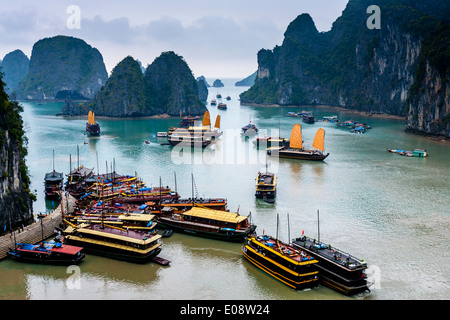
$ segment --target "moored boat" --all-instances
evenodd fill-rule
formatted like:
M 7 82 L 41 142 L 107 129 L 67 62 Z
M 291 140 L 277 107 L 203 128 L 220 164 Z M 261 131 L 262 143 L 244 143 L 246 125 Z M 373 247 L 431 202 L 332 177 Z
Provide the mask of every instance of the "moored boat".
M 244 136 L 248 136 L 257 134 L 259 131 L 259 130 L 255 125 L 251 123 L 251 121 L 250 120 L 249 124 L 241 128 L 241 135 Z
M 409 151 L 400 149 L 391 149 L 387 148 L 388 151 L 394 153 L 405 156 L 410 157 L 427 157 L 428 155 L 427 151 L 424 149 L 414 149 L 413 151 Z
M 328 153 L 324 154 L 324 141 L 325 131 L 321 128 L 318 129 L 315 136 L 312 147 L 316 149 L 309 150 L 303 148 L 303 142 L 302 138 L 301 127 L 299 124 L 295 124 L 292 130 L 290 139 L 290 143 L 289 147 L 268 148 L 267 153 L 270 155 L 278 156 L 282 158 L 286 158 L 303 160 L 322 161 L 330 154 Z
M 299 250 L 290 245 L 283 242 L 275 238 L 266 235 L 258 236 L 253 235 L 246 238 L 246 242 L 242 249 L 243 256 L 254 265 L 271 276 L 292 288 L 298 290 L 317 286 L 319 282 L 319 271 L 314 266 L 319 262 L 310 255 L 306 254 L 303 250 Z
M 367 263 L 348 254 L 334 247 L 304 236 L 294 239 L 292 244 L 295 248 L 302 250 L 315 257 L 318 262 L 316 266 L 319 273 L 320 283 L 346 295 L 352 295 L 358 293 L 369 291 L 367 279 L 365 272 L 367 268 Z
M 305 123 L 315 123 L 315 118 L 313 113 L 312 112 L 309 112 L 305 113 L 302 117 L 302 121 Z
M 62 172 L 56 172 L 55 170 L 54 159 L 54 150 L 53 153 L 53 158 L 52 162 L 53 164 L 53 168 L 52 172 L 46 173 L 45 176 L 44 180 L 45 190 L 45 194 L 46 198 L 51 199 L 55 199 L 59 198 L 60 194 L 60 193 L 63 189 L 64 181 L 64 177 Z
M 175 232 L 180 232 L 197 236 L 226 241 L 239 242 L 244 240 L 244 238 L 255 231 L 256 225 L 249 223 L 249 216 L 242 216 L 237 213 L 198 207 L 193 207 L 191 209 L 179 214 L 170 209 L 162 211 L 160 215 L 157 215 L 157 219 L 158 227 L 167 229 L 171 229 Z
M 86 252 L 119 260 L 139 263 L 148 261 L 159 254 L 161 250 L 161 243 L 159 243 L 161 235 L 131 230 L 127 230 L 120 228 L 106 225 L 88 224 L 84 224 L 78 225 L 70 224 L 64 231 L 66 242 L 75 245 L 82 246 Z
M 43 264 L 62 265 L 68 265 L 79 264 L 85 257 L 84 253 L 82 253 L 83 248 L 81 247 L 64 244 L 59 241 L 45 242 L 43 241 L 36 245 L 28 243 L 16 243 L 14 249 L 10 248 L 7 252 L 9 256 L 13 257 L 20 261 Z

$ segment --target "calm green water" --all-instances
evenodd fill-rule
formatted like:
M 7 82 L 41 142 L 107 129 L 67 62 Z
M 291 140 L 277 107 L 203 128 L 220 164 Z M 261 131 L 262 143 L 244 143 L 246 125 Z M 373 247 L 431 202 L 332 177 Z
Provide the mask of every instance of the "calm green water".
M 43 179 L 46 172 L 52 170 L 52 151 L 55 150 L 55 169 L 67 174 L 70 166 L 68 155 L 72 154 L 72 167 L 77 166 L 77 144 L 79 148 L 79 163 L 105 174 L 114 159 L 117 172 L 124 174 L 137 174 L 150 186 L 158 186 L 160 177 L 163 184 L 175 188 L 175 172 L 178 192 L 184 197 L 191 197 L 191 174 L 193 174 L 198 195 L 204 197 L 223 197 L 228 199 L 230 210 L 246 215 L 251 213 L 259 233 L 276 234 L 276 215 L 280 217 L 278 236 L 284 240 L 299 236 L 303 229 L 308 236 L 317 237 L 317 210 L 320 210 L 320 236 L 322 240 L 368 262 L 377 282 L 370 294 L 347 298 L 325 287 L 300 292 L 292 290 L 258 270 L 241 256 L 240 245 L 177 234 L 163 240 L 163 249 L 160 256 L 172 261 L 170 268 L 153 264 L 137 265 L 89 255 L 80 266 L 79 288 L 71 285 L 71 275 L 65 267 L 28 265 L 7 259 L 0 262 L 0 299 L 206 299 L 210 300 L 267 299 L 448 299 L 450 295 L 449 238 L 450 216 L 450 144 L 404 133 L 404 121 L 366 117 L 322 108 L 261 108 L 239 105 L 238 96 L 247 87 L 234 87 L 235 79 L 227 79 L 224 88 L 210 88 L 208 102 L 218 93 L 231 96 L 226 112 L 209 106 L 212 121 L 220 114 L 224 136 L 211 148 L 190 154 L 176 152 L 171 147 L 161 145 L 156 133 L 178 123 L 180 119 L 141 119 L 135 120 L 97 119 L 102 129 L 101 137 L 88 139 L 84 134 L 86 119 L 67 119 L 55 116 L 62 106 L 58 103 L 36 104 L 24 103 L 23 117 L 29 141 L 27 162 L 38 198 L 34 206 L 36 212 L 52 210 L 52 203 L 44 201 Z M 240 128 L 253 121 L 262 132 L 288 137 L 295 122 L 302 124 L 304 144 L 310 148 L 316 131 L 320 126 L 326 130 L 325 146 L 330 155 L 323 163 L 267 158 L 264 151 L 255 148 L 251 138 L 246 140 L 239 136 Z M 336 115 L 342 120 L 353 119 L 369 123 L 374 127 L 365 134 L 355 134 L 329 123 L 304 124 L 297 118 L 283 117 L 288 111 L 313 110 L 318 117 Z M 258 171 L 265 170 L 266 160 L 270 170 L 278 173 L 278 194 L 275 204 L 268 204 L 254 198 L 254 180 Z M 426 148 L 430 155 L 427 159 L 408 158 L 386 152 L 386 148 Z

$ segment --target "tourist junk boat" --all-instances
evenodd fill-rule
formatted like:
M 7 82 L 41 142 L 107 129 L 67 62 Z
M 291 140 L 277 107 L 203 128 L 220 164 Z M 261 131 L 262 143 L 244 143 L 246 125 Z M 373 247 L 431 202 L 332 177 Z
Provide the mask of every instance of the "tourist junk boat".
M 266 273 L 290 287 L 297 290 L 315 287 L 319 282 L 319 271 L 314 267 L 318 262 L 315 258 L 301 250 L 299 250 L 275 238 L 266 235 L 258 236 L 253 235 L 246 238 L 246 242 L 242 247 L 242 253 L 245 258 L 254 265 Z
M 103 224 L 86 224 L 76 225 L 69 222 L 65 221 L 68 225 L 64 231 L 65 239 L 68 244 L 82 246 L 86 252 L 111 258 L 130 262 L 141 263 L 154 259 L 161 252 L 161 243 L 158 242 L 162 235 L 154 234 L 150 234 L 146 232 L 131 230 L 126 230 L 118 227 L 110 226 Z
M 155 216 L 151 214 L 124 213 L 119 215 L 96 215 L 90 214 L 80 215 L 74 218 L 72 221 L 75 224 L 87 223 L 92 224 L 100 224 L 105 223 L 112 226 L 130 230 L 137 230 L 151 232 L 156 229 L 155 228 L 157 224 L 154 220 Z
M 292 130 L 290 140 L 290 147 L 268 148 L 267 153 L 270 155 L 277 155 L 282 158 L 287 158 L 304 160 L 321 161 L 325 159 L 330 153 L 324 153 L 324 139 L 325 131 L 321 128 L 319 128 L 316 134 L 312 146 L 317 150 L 307 150 L 303 148 L 303 144 L 302 137 L 301 128 L 299 124 L 295 124 Z
M 413 151 L 409 151 L 398 149 L 388 149 L 387 147 L 387 151 L 401 155 L 409 157 L 427 157 L 428 155 L 427 151 L 424 149 L 414 149 Z
M 155 214 L 164 208 L 168 207 L 174 209 L 174 213 L 181 213 L 194 207 L 196 204 L 206 208 L 224 211 L 228 211 L 227 204 L 227 200 L 222 198 L 196 198 L 192 199 L 190 198 L 188 199 L 162 200 L 159 205 L 160 208 L 157 208 L 151 212 Z
M 292 245 L 296 248 L 303 250 L 316 258 L 318 262 L 316 266 L 319 272 L 320 283 L 346 295 L 352 295 L 358 293 L 370 291 L 368 287 L 367 278 L 365 272 L 367 268 L 367 263 L 348 254 L 334 247 L 329 244 L 327 245 L 320 241 L 319 209 L 317 212 L 318 222 L 318 235 L 317 240 L 304 236 L 302 231 L 302 236 L 293 240 Z
M 320 283 L 346 295 L 352 295 L 358 293 L 369 291 L 365 271 L 368 268 L 366 263 L 340 250 L 331 246 L 304 236 L 296 239 L 292 243 L 294 247 L 304 251 L 313 256 L 318 260 L 317 269 L 319 272 Z
M 99 136 L 100 134 L 100 126 L 99 124 L 95 122 L 95 114 L 91 111 L 89 111 L 88 116 L 88 121 L 86 124 L 86 134 L 89 136 Z
M 288 146 L 289 144 L 289 139 L 284 138 L 280 137 L 272 137 L 265 136 L 261 137 L 256 137 L 256 139 L 252 142 L 258 147 L 279 147 Z
M 62 172 L 57 172 L 55 171 L 54 160 L 54 150 L 53 153 L 53 168 L 52 172 L 50 172 L 45 174 L 44 182 L 45 188 L 45 195 L 47 199 L 55 199 L 59 198 L 60 194 L 60 193 L 63 189 L 63 187 L 64 177 Z
M 162 210 L 156 219 L 159 227 L 166 229 L 171 229 L 176 232 L 191 234 L 197 236 L 220 240 L 236 242 L 243 241 L 245 237 L 254 232 L 257 227 L 249 222 L 249 217 L 226 211 L 210 209 L 196 206 L 189 210 L 179 213 L 174 213 L 172 208 L 165 208 L 168 210 Z
M 263 201 L 273 203 L 276 196 L 276 191 L 277 179 L 276 174 L 265 171 L 264 173 L 260 172 L 259 171 L 255 180 L 255 194 L 256 198 L 265 200 Z
M 86 257 L 82 252 L 83 248 L 82 247 L 67 245 L 59 241 L 45 242 L 43 241 L 36 245 L 28 243 L 16 243 L 14 249 L 10 248 L 7 252 L 9 256 L 13 257 L 20 261 L 34 263 L 58 265 L 71 265 L 78 264 Z
M 315 123 L 315 121 L 314 114 L 312 112 L 309 112 L 305 113 L 302 117 L 302 121 L 305 123 Z
M 224 103 L 219 103 L 217 107 L 218 109 L 222 110 L 226 110 L 227 109 L 227 105 Z

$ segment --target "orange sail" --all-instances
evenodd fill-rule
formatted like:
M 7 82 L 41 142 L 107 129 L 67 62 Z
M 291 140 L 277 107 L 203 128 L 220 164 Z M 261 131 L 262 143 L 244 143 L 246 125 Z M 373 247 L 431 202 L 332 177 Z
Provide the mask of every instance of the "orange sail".
M 205 126 L 210 126 L 211 124 L 209 111 L 207 111 L 209 110 L 205 111 L 203 118 L 202 125 Z
M 300 124 L 295 124 L 292 130 L 290 140 L 290 147 L 293 148 L 298 149 L 302 149 L 303 147 L 303 143 L 302 139 L 301 128 Z
M 319 150 L 324 151 L 324 141 L 325 131 L 321 128 L 319 128 L 315 136 L 313 143 L 313 147 Z
M 88 123 L 91 124 L 92 124 L 92 111 L 89 111 L 88 116 Z
M 214 127 L 219 129 L 220 127 L 220 115 L 217 115 L 215 125 Z

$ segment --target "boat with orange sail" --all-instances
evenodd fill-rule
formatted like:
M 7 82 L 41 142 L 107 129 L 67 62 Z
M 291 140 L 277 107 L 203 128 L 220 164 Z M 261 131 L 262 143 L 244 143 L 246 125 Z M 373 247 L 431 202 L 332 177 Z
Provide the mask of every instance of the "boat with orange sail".
M 302 133 L 300 124 L 295 124 L 292 130 L 290 139 L 290 143 L 289 147 L 274 147 L 268 148 L 267 153 L 270 155 L 278 156 L 282 158 L 287 158 L 304 160 L 321 161 L 328 157 L 329 153 L 325 153 L 324 143 L 325 131 L 321 128 L 319 128 L 315 136 L 312 146 L 315 149 L 305 149 L 303 146 Z
M 100 126 L 95 120 L 95 114 L 91 111 L 89 111 L 88 116 L 88 121 L 86 124 L 86 134 L 89 136 L 99 136 L 100 134 Z

